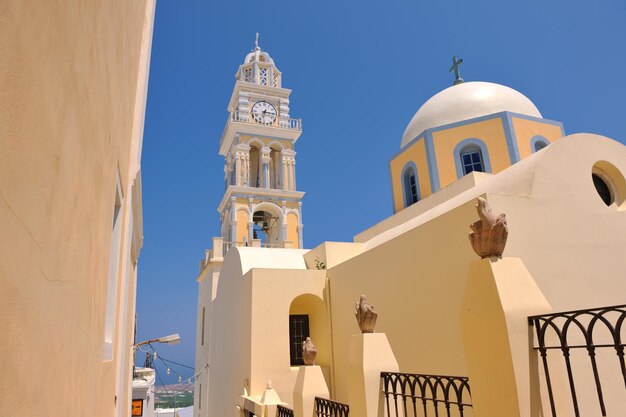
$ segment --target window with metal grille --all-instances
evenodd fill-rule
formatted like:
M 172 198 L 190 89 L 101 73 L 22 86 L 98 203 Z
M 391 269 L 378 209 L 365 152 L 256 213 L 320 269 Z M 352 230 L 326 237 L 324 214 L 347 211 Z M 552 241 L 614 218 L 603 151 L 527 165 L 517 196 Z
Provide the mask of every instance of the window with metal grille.
M 252 68 L 248 68 L 244 70 L 244 77 L 246 82 L 252 82 Z
M 302 350 L 302 343 L 310 336 L 309 329 L 309 315 L 289 315 L 289 333 L 291 366 L 295 366 L 304 365 Z
M 474 171 L 485 172 L 482 154 L 480 149 L 473 149 L 468 151 L 460 153 L 462 168 L 463 166 L 463 174 L 466 175 Z
M 263 85 L 267 85 L 268 81 L 268 72 L 266 68 L 262 68 L 261 70 L 260 68 L 260 84 Z

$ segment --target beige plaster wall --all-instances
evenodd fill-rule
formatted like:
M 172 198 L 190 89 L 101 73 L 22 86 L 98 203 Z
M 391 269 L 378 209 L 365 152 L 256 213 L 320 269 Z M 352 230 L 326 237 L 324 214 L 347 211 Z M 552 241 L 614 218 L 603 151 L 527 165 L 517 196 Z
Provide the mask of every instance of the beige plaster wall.
M 608 208 L 600 199 L 591 180 L 592 169 L 600 160 L 602 165 L 610 164 L 622 173 L 626 173 L 626 147 L 607 138 L 588 134 L 569 135 L 497 175 L 491 176 L 436 207 L 365 241 L 367 251 L 328 270 L 332 314 L 335 388 L 338 401 L 347 401 L 347 369 L 345 364 L 350 335 L 358 332 L 353 310 L 359 294 L 366 294 L 379 313 L 377 331 L 387 333 L 401 370 L 407 372 L 465 375 L 466 369 L 459 320 L 459 311 L 470 261 L 477 259 L 467 240 L 468 225 L 478 219 L 474 206 L 476 196 L 485 195 L 496 213 L 506 212 L 509 228 L 509 238 L 504 256 L 521 258 L 550 305 L 557 311 L 623 304 L 626 287 L 623 272 L 626 268 L 626 258 L 622 255 L 626 250 L 626 211 L 623 179 L 616 175 L 617 203 Z M 589 415 L 595 415 L 597 399 L 590 397 L 582 400 L 581 408 Z M 587 378 L 576 383 L 594 393 L 593 381 Z M 623 390 L 618 380 L 609 379 L 607 386 Z M 608 358 L 604 369 L 615 369 L 615 358 Z M 619 396 L 608 387 L 605 396 L 615 398 Z M 578 367 L 587 358 L 581 355 Z
M 0 133 L 0 227 L 0 324 L 4 336 L 0 366 L 7 377 L 0 382 L 2 414 L 42 416 L 112 416 L 115 411 L 127 413 L 130 388 L 130 344 L 134 315 L 135 269 L 132 265 L 141 245 L 141 233 L 130 229 L 141 227 L 141 192 L 133 194 L 131 186 L 138 175 L 154 3 L 150 0 L 127 2 L 57 2 L 27 2 L 8 0 L 0 4 Z M 113 361 L 103 361 L 104 319 L 113 210 L 118 169 L 124 198 L 122 208 L 122 233 L 118 279 Z M 137 253 L 129 256 L 132 247 Z
M 319 361 L 330 383 L 328 368 L 331 361 L 330 325 L 328 321 L 325 271 L 305 269 L 301 251 L 284 249 L 234 248 L 229 251 L 225 259 L 211 312 L 209 411 L 210 416 L 232 415 L 245 385 L 249 395 L 261 395 L 270 379 L 281 400 L 293 405 L 293 391 L 298 369 L 290 366 L 289 341 L 289 310 L 301 312 L 307 310 L 310 315 L 312 334 L 319 351 Z M 270 263 L 299 269 L 248 269 L 247 265 L 258 255 L 272 259 Z M 290 264 L 286 258 L 299 259 Z
M 216 297 L 211 306 L 211 333 L 209 353 L 209 379 L 208 416 L 223 416 L 234 415 L 235 407 L 240 404 L 239 397 L 243 392 L 244 380 L 249 380 L 251 353 L 251 299 L 252 289 L 251 280 L 243 278 L 239 250 L 235 247 L 226 254 L 220 275 L 222 279 L 218 281 Z
M 342 263 L 328 270 L 331 300 L 333 334 L 335 393 L 338 401 L 348 402 L 348 370 L 347 365 L 350 337 L 359 332 L 354 313 L 354 305 L 363 293 L 379 313 L 376 331 L 386 333 L 401 370 L 405 372 L 457 375 L 464 375 L 465 369 L 458 316 L 465 285 L 467 266 L 475 256 L 467 242 L 466 226 L 475 220 L 474 202 L 468 202 L 459 208 Z M 450 254 L 454 254 L 454 262 L 450 262 Z
M 271 380 L 275 389 L 283 401 L 293 404 L 292 396 L 298 367 L 290 367 L 289 332 L 289 316 L 293 301 L 303 295 L 311 295 L 302 303 L 295 303 L 294 307 L 299 307 L 298 314 L 308 310 L 311 334 L 313 341 L 318 347 L 319 365 L 323 367 L 329 365 L 330 349 L 330 325 L 326 311 L 327 299 L 325 292 L 326 275 L 325 271 L 313 270 L 275 270 L 253 269 L 249 275 L 253 282 L 252 305 L 252 365 L 250 377 L 250 394 L 261 394 L 265 388 L 267 381 Z M 312 299 L 317 299 L 316 304 Z

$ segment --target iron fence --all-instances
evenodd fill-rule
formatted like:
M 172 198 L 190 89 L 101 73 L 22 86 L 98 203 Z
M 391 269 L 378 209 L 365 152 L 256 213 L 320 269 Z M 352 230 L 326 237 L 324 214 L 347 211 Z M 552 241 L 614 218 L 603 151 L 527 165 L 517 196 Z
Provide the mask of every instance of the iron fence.
M 315 397 L 315 413 L 316 417 L 349 417 L 349 405 L 339 402 L 328 399 L 321 398 L 319 397 Z
M 624 355 L 625 346 L 621 335 L 626 316 L 626 305 L 620 305 L 598 308 L 572 311 L 533 316 L 529 317 L 529 325 L 534 326 L 536 333 L 536 344 L 543 363 L 552 416 L 557 417 L 554 395 L 548 361 L 548 350 L 560 350 L 564 359 L 575 416 L 580 417 L 580 412 L 571 358 L 572 350 L 579 350 L 586 349 L 589 358 L 599 405 L 602 416 L 607 416 L 606 407 L 597 360 L 597 349 L 614 349 L 616 354 L 625 388 L 626 388 L 626 367 Z M 597 337 L 604 337 L 606 338 L 597 342 Z
M 281 405 L 277 405 L 277 417 L 294 417 L 294 412 L 292 409 L 285 407 Z
M 425 417 L 429 417 L 429 412 L 436 417 L 445 409 L 445 415 L 449 417 L 454 415 L 463 416 L 465 407 L 472 407 L 469 382 L 468 377 L 430 375 L 390 372 L 381 372 L 387 417 L 418 417 L 420 414 Z

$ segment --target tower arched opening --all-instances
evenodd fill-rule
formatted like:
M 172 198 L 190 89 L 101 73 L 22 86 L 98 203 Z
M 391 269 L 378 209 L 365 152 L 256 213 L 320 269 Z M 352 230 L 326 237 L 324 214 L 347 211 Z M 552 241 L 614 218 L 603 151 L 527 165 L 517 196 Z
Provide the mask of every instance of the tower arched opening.
M 249 187 L 260 187 L 261 181 L 261 176 L 259 171 L 261 167 L 260 159 L 261 157 L 261 149 L 255 142 L 249 146 L 251 146 L 249 153 L 250 157 L 249 176 Z
M 270 161 L 269 166 L 270 188 L 275 189 L 280 189 L 281 185 L 282 173 L 282 167 L 281 150 L 277 145 L 273 144 L 270 147 Z
M 282 217 L 280 213 L 274 213 L 273 210 L 263 209 L 258 209 L 253 213 L 252 220 L 252 238 L 257 239 L 261 241 L 262 246 L 267 247 L 280 247 L 283 240 L 282 237 Z

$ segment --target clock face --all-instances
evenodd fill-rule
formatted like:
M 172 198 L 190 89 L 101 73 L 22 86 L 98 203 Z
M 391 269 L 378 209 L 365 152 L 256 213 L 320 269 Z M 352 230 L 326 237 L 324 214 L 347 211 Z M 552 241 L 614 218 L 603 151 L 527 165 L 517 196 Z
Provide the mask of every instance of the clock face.
M 266 101 L 259 101 L 254 104 L 252 108 L 252 114 L 255 120 L 259 123 L 265 124 L 269 124 L 273 123 L 277 116 L 277 112 L 275 107 L 270 103 Z

